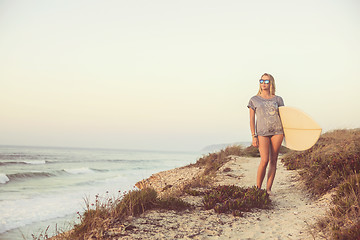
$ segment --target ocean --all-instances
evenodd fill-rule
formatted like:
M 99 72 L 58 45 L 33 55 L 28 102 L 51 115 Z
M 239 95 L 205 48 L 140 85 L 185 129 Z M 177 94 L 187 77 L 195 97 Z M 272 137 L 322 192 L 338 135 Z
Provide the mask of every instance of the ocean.
M 48 226 L 47 234 L 51 236 L 58 230 L 69 230 L 73 224 L 77 222 L 77 212 L 83 212 L 85 207 L 85 199 L 95 200 L 95 195 L 104 196 L 119 196 L 119 193 L 133 189 L 135 183 L 150 176 L 155 173 L 194 163 L 202 156 L 200 152 L 172 152 L 127 150 L 93 149 L 57 148 L 39 147 L 0 146 L 0 240 L 32 239 L 32 233 L 36 236 L 45 231 Z

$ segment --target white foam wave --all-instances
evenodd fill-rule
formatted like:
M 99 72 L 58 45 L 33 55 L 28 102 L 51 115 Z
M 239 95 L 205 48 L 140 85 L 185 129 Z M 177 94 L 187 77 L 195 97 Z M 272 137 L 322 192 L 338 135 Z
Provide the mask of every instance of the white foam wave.
M 9 181 L 9 179 L 6 174 L 0 173 L 0 184 L 4 184 Z
M 130 190 L 135 181 L 131 181 L 125 177 L 119 177 L 107 181 L 102 184 L 85 188 L 79 189 L 76 192 L 68 190 L 57 194 L 46 196 L 27 197 L 23 199 L 11 199 L 3 200 L 0 205 L 0 240 L 1 238 L 1 233 L 27 225 L 39 222 L 63 217 L 75 214 L 79 211 L 81 214 L 84 207 L 84 196 L 89 196 L 90 200 L 94 202 L 95 200 L 95 195 L 106 196 L 106 194 L 110 196 L 116 196 L 119 190 L 126 191 Z M 119 183 L 123 184 L 126 183 L 120 190 L 119 188 Z M 49 225 L 45 224 L 43 230 Z
M 19 227 L 38 222 L 65 216 L 69 214 L 73 214 L 81 209 L 81 202 L 78 194 L 65 194 L 48 197 L 43 196 L 41 197 L 13 200 L 6 200 L 2 201 L 0 208 L 0 234 L 13 229 L 19 228 Z
M 32 164 L 37 165 L 46 164 L 46 161 L 44 160 L 31 160 L 27 161 L 22 161 L 27 164 Z
M 93 173 L 94 171 L 89 168 L 85 167 L 81 168 L 71 169 L 64 169 L 65 172 L 72 174 L 80 174 Z
M 1 233 L 32 224 L 43 221 L 45 222 L 49 220 L 63 217 L 75 214 L 79 211 L 82 213 L 82 209 L 84 209 L 84 196 L 88 196 L 91 201 L 95 201 L 95 195 L 106 196 L 116 196 L 120 193 L 118 191 L 129 191 L 135 183 L 140 180 L 139 175 L 146 177 L 149 177 L 140 171 L 132 174 L 126 174 L 101 180 L 95 184 L 90 186 L 83 186 L 80 188 L 68 188 L 60 193 L 40 196 L 27 196 L 22 199 L 6 199 L 1 202 L 0 207 L 0 240 L 1 238 Z M 94 172 L 89 168 L 82 168 L 67 169 L 71 172 Z M 50 224 L 46 223 L 42 229 L 44 229 Z

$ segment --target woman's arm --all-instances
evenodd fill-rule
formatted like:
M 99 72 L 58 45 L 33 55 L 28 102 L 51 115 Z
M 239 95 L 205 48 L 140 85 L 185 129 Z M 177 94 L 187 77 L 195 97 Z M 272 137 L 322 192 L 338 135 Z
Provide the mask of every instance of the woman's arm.
M 255 130 L 255 112 L 252 108 L 248 108 L 250 109 L 250 128 L 252 136 L 252 144 L 254 147 L 258 147 L 258 140 Z

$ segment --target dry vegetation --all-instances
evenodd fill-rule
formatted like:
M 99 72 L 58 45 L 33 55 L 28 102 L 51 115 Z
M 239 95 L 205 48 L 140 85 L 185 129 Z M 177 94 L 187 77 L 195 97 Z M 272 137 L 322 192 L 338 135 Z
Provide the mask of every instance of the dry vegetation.
M 228 157 L 233 155 L 238 156 L 257 157 L 261 156 L 260 155 L 258 148 L 251 146 L 244 148 L 242 146 L 238 145 L 232 145 L 234 146 L 229 146 L 224 149 L 219 151 L 220 152 L 211 153 L 199 159 L 193 166 L 201 167 L 205 167 L 205 170 L 203 174 L 205 176 L 211 176 L 222 166 L 230 159 Z M 285 147 L 281 146 L 280 153 L 280 154 L 284 154 L 289 152 L 289 149 Z
M 55 239 L 111 239 L 111 229 L 115 227 L 121 229 L 126 230 L 127 226 L 123 225 L 124 220 L 130 216 L 137 216 L 146 211 L 152 209 L 160 209 L 175 210 L 179 211 L 191 208 L 191 205 L 178 198 L 171 197 L 158 199 L 157 193 L 154 189 L 148 188 L 140 190 L 133 190 L 123 194 L 122 196 L 114 198 L 107 197 L 103 199 L 96 195 L 96 202 L 91 204 L 87 199 L 85 200 L 86 206 L 86 211 L 82 214 L 78 213 L 80 219 L 80 223 L 74 226 L 72 230 L 58 235 Z
M 331 239 L 360 239 L 360 137 L 360 129 L 354 129 L 352 130 L 338 130 L 323 134 L 315 146 L 308 150 L 303 152 L 291 152 L 284 157 L 283 161 L 288 169 L 300 169 L 300 173 L 308 189 L 316 196 L 320 196 L 332 190 L 336 191 L 333 200 L 333 206 L 327 217 L 319 222 L 320 227 L 324 233 L 330 234 Z

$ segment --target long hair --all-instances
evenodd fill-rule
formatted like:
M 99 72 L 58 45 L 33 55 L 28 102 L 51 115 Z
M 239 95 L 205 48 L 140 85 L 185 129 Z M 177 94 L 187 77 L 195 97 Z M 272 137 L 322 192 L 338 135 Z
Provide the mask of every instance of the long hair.
M 275 91 L 276 87 L 275 86 L 275 82 L 274 78 L 271 74 L 265 73 L 260 77 L 262 78 L 264 76 L 268 76 L 270 81 L 270 95 L 275 95 Z M 259 90 L 257 94 L 258 95 L 260 95 L 262 92 L 261 86 L 259 86 Z

